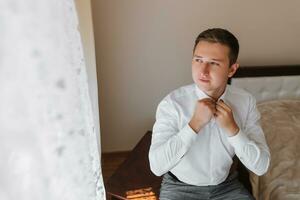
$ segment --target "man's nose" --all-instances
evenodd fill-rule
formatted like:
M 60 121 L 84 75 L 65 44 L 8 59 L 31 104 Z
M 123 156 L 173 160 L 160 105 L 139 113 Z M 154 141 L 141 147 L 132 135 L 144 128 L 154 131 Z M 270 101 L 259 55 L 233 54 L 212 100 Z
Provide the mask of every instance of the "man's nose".
M 210 74 L 209 73 L 209 63 L 205 62 L 204 61 L 201 65 L 201 69 L 200 67 L 201 74 L 206 75 Z

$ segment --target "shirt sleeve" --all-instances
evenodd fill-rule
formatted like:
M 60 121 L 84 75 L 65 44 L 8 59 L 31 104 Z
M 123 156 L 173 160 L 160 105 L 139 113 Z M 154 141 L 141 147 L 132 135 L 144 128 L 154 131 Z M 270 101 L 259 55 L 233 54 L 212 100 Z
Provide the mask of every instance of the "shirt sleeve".
M 170 99 L 165 98 L 159 105 L 157 109 L 156 116 L 156 121 L 153 128 L 152 139 L 150 148 L 149 153 L 149 158 L 150 166 L 151 170 L 155 175 L 160 176 L 171 170 L 180 160 L 185 154 L 196 139 L 197 135 L 193 130 L 188 124 L 180 130 L 178 128 L 178 120 L 179 114 L 176 110 L 173 104 Z
M 249 102 L 249 108 L 246 121 L 245 126 L 241 128 L 237 135 L 228 138 L 229 142 L 234 148 L 236 155 L 245 166 L 254 173 L 260 176 L 266 173 L 268 169 L 270 162 L 270 154 L 269 149 L 266 143 L 263 131 L 259 123 L 260 118 L 260 114 L 257 109 L 256 104 L 254 97 L 251 97 Z

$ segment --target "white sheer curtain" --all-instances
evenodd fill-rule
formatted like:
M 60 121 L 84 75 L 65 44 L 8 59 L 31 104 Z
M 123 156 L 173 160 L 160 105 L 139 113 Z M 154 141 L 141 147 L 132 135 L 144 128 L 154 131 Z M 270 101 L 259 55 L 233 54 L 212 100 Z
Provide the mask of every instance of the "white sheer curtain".
M 95 122 L 93 118 L 91 103 L 88 91 L 88 85 L 85 65 L 80 37 L 77 27 L 78 23 L 76 11 L 73 0 L 0 0 L 0 178 L 0 200 L 96 200 L 105 199 L 105 195 L 100 166 L 99 152 L 97 146 L 97 139 L 95 129 Z

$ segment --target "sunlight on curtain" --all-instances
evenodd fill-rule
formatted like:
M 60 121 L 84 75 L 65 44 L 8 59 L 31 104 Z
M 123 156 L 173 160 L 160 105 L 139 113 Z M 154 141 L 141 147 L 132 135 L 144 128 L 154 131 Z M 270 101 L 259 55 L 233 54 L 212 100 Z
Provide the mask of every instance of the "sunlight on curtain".
M 80 37 L 77 27 L 78 23 L 76 11 L 73 0 L 0 0 L 0 178 L 0 200 L 98 200 L 105 199 L 105 195 L 100 165 L 95 128 L 93 117 L 91 103 L 88 91 L 88 84 Z

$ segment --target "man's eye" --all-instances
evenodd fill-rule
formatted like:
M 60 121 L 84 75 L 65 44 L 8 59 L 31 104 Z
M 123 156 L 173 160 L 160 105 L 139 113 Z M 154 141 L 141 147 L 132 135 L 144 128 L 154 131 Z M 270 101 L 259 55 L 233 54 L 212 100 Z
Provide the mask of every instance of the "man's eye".
M 203 62 L 202 59 L 196 58 L 194 60 L 199 63 L 202 63 Z
M 219 63 L 215 62 L 210 62 L 211 65 L 219 66 Z

